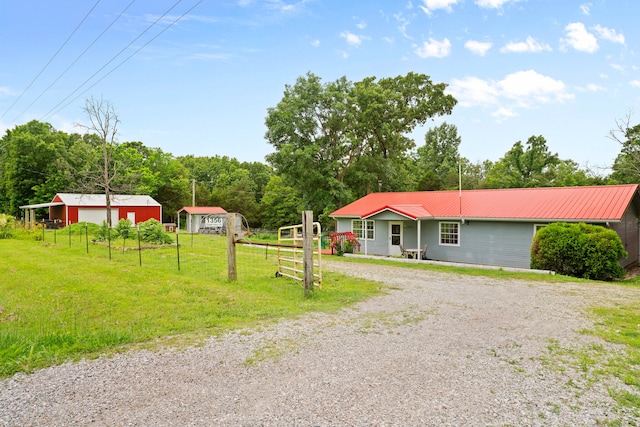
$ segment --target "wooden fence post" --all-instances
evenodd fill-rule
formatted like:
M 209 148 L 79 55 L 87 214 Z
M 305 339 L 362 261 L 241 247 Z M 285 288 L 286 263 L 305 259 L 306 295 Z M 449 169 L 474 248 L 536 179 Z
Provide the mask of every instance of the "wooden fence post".
M 303 248 L 303 261 L 304 283 L 304 292 L 305 296 L 310 296 L 313 292 L 314 288 L 313 255 L 313 211 L 303 211 L 302 214 Z
M 236 225 L 235 222 L 235 213 L 227 213 L 226 218 L 226 239 L 227 253 L 228 275 L 228 281 L 237 281 L 236 257 L 235 234 Z

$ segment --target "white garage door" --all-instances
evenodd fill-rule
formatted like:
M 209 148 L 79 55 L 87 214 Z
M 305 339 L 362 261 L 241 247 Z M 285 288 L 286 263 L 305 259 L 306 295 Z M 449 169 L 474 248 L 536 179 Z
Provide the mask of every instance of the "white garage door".
M 78 221 L 83 222 L 96 223 L 94 224 L 102 225 L 104 221 L 106 221 L 107 216 L 106 213 L 106 209 L 96 209 L 78 208 Z M 117 224 L 119 215 L 118 208 L 112 208 L 111 210 L 112 226 Z

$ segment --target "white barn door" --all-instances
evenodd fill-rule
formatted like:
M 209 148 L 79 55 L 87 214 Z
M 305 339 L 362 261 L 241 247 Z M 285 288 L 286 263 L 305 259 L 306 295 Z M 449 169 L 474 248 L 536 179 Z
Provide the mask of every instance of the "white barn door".
M 106 213 L 106 209 L 98 209 L 78 208 L 78 222 L 85 222 L 93 223 L 101 225 L 106 221 L 107 217 Z M 118 208 L 112 208 L 111 211 L 112 225 L 116 225 L 118 221 L 119 215 Z

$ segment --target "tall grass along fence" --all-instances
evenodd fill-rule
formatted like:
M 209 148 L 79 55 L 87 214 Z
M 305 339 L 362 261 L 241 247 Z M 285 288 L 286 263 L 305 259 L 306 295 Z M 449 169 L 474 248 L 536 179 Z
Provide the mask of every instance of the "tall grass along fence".
M 130 234 L 124 236 L 115 229 L 109 230 L 109 237 L 99 236 L 101 232 L 98 225 L 82 223 L 60 229 L 48 229 L 41 227 L 29 230 L 18 231 L 15 236 L 21 240 L 31 240 L 52 250 L 67 251 L 80 257 L 84 256 L 112 261 L 115 267 L 123 266 L 128 268 L 139 267 L 150 268 L 166 271 L 175 271 L 193 274 L 203 274 L 227 280 L 227 265 L 226 240 L 224 235 L 173 233 L 169 233 L 170 243 L 146 243 L 136 228 L 132 228 Z M 243 277 L 260 275 L 275 276 L 278 269 L 277 246 L 277 235 L 262 233 L 247 239 L 268 243 L 262 246 L 236 245 L 238 260 L 238 281 L 242 281 Z M 275 244 L 270 247 L 269 242 Z

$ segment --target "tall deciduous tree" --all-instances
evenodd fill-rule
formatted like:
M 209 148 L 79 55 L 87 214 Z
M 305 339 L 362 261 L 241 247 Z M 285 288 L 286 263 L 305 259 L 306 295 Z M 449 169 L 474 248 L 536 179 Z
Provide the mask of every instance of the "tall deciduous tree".
M 456 126 L 444 122 L 436 127 L 429 129 L 425 135 L 425 144 L 416 150 L 416 165 L 422 180 L 418 184 L 418 190 L 437 190 L 457 188 L 458 184 L 459 160 L 459 147 L 461 140 Z
M 378 182 L 384 182 L 385 190 L 393 191 L 404 185 L 399 177 L 406 177 L 406 163 L 410 151 L 415 145 L 407 135 L 417 126 L 438 115 L 449 114 L 456 102 L 452 96 L 444 94 L 446 84 L 433 84 L 427 75 L 413 73 L 381 80 L 371 77 L 354 84 L 343 78 L 323 85 L 318 76 L 309 73 L 304 77 L 300 77 L 293 86 L 287 85 L 282 99 L 277 106 L 268 109 L 266 138 L 276 151 L 267 156 L 267 160 L 283 178 L 301 192 L 305 209 L 327 213 L 376 187 Z
M 0 141 L 0 208 L 6 213 L 14 215 L 18 213 L 20 205 L 50 201 L 58 190 L 51 188 L 54 184 L 63 188 L 68 185 L 68 177 L 58 167 L 57 159 L 64 155 L 72 140 L 69 135 L 56 130 L 48 123 L 39 122 L 34 120 L 7 131 Z
M 302 209 L 301 199 L 295 189 L 285 184 L 280 176 L 274 175 L 271 178 L 265 188 L 260 205 L 260 209 L 262 216 L 262 226 L 268 229 L 274 230 L 280 227 L 299 223 Z
M 533 136 L 528 139 L 525 146 L 519 141 L 498 161 L 488 173 L 486 179 L 486 185 L 490 188 L 517 188 L 549 186 L 553 184 L 554 172 L 555 167 L 560 161 L 557 154 L 550 152 L 545 139 L 541 136 Z

